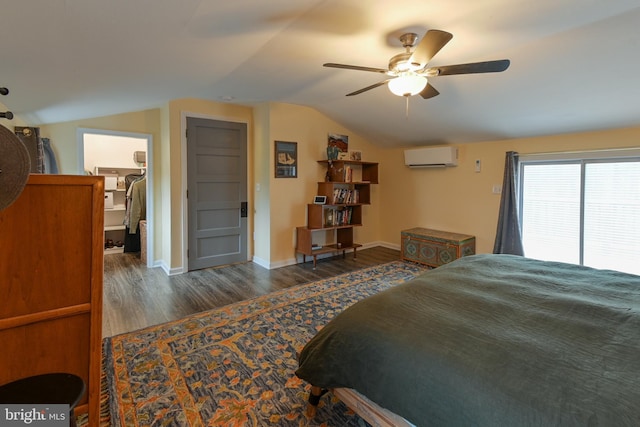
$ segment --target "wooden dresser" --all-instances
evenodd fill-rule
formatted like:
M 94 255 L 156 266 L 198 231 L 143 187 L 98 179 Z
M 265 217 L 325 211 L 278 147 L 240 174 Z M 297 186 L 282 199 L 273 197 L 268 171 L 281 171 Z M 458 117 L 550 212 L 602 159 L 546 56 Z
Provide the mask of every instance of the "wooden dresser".
M 427 265 L 432 267 L 436 267 L 450 262 L 461 257 L 475 254 L 475 236 L 423 228 L 413 228 L 401 231 L 401 255 L 403 260 L 411 261 Z
M 96 426 L 99 422 L 100 400 L 103 263 L 104 183 L 103 177 L 51 175 L 31 175 L 23 192 L 11 206 L 0 212 L 0 293 L 2 300 L 0 307 L 0 385 L 19 379 L 46 373 L 66 372 L 82 377 L 88 390 L 75 410 L 79 413 L 89 412 L 89 425 Z

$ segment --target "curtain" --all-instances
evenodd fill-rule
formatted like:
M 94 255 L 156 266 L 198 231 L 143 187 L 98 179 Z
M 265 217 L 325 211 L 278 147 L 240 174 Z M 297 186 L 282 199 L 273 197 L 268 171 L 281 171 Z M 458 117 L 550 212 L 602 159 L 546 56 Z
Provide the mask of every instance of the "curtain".
M 518 173 L 518 153 L 511 151 L 506 153 L 504 174 L 503 179 L 503 189 L 501 198 L 496 237 L 493 253 L 502 254 L 524 255 L 518 213 L 517 185 Z

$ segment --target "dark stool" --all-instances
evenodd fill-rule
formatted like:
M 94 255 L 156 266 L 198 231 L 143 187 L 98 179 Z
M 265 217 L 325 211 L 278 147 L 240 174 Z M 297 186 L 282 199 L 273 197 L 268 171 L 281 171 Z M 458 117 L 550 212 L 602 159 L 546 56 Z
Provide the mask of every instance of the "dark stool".
M 70 427 L 76 427 L 76 422 L 74 409 L 84 394 L 86 389 L 84 381 L 78 376 L 66 373 L 52 373 L 33 376 L 17 380 L 7 384 L 0 386 L 0 403 L 13 404 L 68 404 L 70 407 Z

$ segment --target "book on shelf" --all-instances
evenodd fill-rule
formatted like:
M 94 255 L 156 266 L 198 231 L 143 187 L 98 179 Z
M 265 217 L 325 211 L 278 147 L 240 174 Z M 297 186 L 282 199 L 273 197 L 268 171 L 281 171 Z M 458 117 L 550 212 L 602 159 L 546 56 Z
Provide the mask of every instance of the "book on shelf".
M 333 200 L 332 204 L 355 204 L 359 203 L 359 192 L 357 189 L 335 188 L 333 194 Z
M 346 166 L 345 168 L 345 172 L 344 181 L 347 182 L 351 182 L 352 180 L 353 174 L 353 170 L 350 166 Z
M 333 208 L 329 208 L 325 209 L 324 218 L 324 222 L 325 226 L 330 227 L 344 225 L 348 225 L 352 223 L 352 220 L 354 208 L 350 206 L 343 206 L 345 207 Z

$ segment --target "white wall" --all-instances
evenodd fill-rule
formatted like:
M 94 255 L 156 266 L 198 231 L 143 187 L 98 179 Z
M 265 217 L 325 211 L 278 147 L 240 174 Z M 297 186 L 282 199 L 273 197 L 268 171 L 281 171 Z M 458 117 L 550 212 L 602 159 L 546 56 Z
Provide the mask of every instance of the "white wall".
M 96 134 L 84 134 L 84 170 L 93 172 L 96 166 L 107 167 L 118 167 L 135 168 L 141 166 L 133 161 L 133 152 L 138 151 L 146 152 L 147 146 L 147 140 L 132 137 Z

